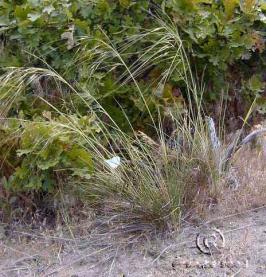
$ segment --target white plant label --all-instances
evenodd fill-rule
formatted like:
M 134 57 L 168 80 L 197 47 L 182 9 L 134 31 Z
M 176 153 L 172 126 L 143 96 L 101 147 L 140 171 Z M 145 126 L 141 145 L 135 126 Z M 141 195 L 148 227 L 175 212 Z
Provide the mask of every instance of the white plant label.
M 112 168 L 115 169 L 121 164 L 121 158 L 118 156 L 116 156 L 110 159 L 104 161 Z

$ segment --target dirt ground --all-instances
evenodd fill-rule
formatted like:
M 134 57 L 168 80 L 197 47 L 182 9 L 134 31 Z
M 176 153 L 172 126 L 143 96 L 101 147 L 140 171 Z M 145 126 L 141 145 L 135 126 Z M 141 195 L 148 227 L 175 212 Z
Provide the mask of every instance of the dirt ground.
M 0 225 L 0 276 L 12 277 L 17 276 L 64 276 L 68 277 L 103 276 L 135 277 L 150 276 L 241 276 L 266 276 L 266 162 L 257 157 L 246 152 L 241 154 L 235 165 L 238 174 L 239 188 L 230 188 L 224 191 L 224 196 L 214 214 L 210 214 L 203 220 L 196 221 L 192 223 L 184 222 L 181 230 L 163 237 L 158 234 L 152 237 L 142 235 L 142 238 L 135 234 L 126 238 L 118 236 L 114 239 L 106 233 L 91 231 L 78 237 L 67 235 L 59 227 L 55 230 L 45 230 L 33 231 L 20 228 L 9 230 L 4 225 Z M 202 253 L 196 246 L 197 237 L 200 244 L 209 242 L 210 249 L 207 254 Z M 216 238 L 210 236 L 214 231 L 216 235 L 218 245 L 212 243 Z M 224 247 L 220 244 L 224 237 Z M 88 226 L 79 226 L 84 230 Z
M 260 207 L 247 212 L 207 222 L 198 226 L 186 226 L 179 234 L 173 235 L 171 239 L 159 239 L 152 241 L 147 240 L 141 245 L 132 243 L 131 249 L 124 250 L 118 243 L 116 247 L 108 245 L 97 244 L 93 240 L 94 248 L 90 247 L 90 242 L 77 245 L 74 241 L 46 236 L 41 236 L 27 242 L 26 234 L 20 237 L 20 241 L 8 240 L 1 240 L 0 259 L 0 276 L 70 276 L 74 277 L 91 276 L 164 276 L 266 276 L 266 207 Z M 196 246 L 196 238 L 198 233 L 207 235 L 213 227 L 218 228 L 224 236 L 225 242 L 224 248 L 214 249 L 210 255 L 201 253 Z

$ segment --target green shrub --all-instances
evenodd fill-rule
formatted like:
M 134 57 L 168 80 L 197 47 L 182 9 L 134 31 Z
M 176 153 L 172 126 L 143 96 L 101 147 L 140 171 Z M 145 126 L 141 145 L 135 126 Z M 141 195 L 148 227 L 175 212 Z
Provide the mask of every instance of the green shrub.
M 105 34 L 111 39 L 114 47 L 123 49 L 125 62 L 129 64 L 141 57 L 142 49 L 155 43 L 157 38 L 141 36 L 143 30 L 152 29 L 158 26 L 158 22 L 152 13 L 157 14 L 166 21 L 173 20 L 192 62 L 192 67 L 200 78 L 203 74 L 206 87 L 205 99 L 212 100 L 219 98 L 223 90 L 228 89 L 231 95 L 240 90 L 239 94 L 246 95 L 247 102 L 256 94 L 260 99 L 261 93 L 257 94 L 257 90 L 247 90 L 242 84 L 253 78 L 250 72 L 259 77 L 261 91 L 264 85 L 260 74 L 265 68 L 265 5 L 264 1 L 247 0 L 243 1 L 237 0 L 232 1 L 222 0 L 217 1 L 199 0 L 173 0 L 169 1 L 157 0 L 152 2 L 147 0 L 131 1 L 94 0 L 90 1 L 74 0 L 56 1 L 2 1 L 0 12 L 1 31 L 3 35 L 3 48 L 0 60 L 1 66 L 38 66 L 43 65 L 42 59 L 61 74 L 68 80 L 74 80 L 84 86 L 88 86 L 88 69 L 90 61 L 90 57 L 86 55 L 82 37 L 87 36 L 90 42 L 88 46 L 92 48 L 98 45 L 98 40 L 106 40 Z M 136 121 L 140 114 L 145 114 L 139 102 L 139 95 L 134 92 L 134 87 L 129 83 L 121 88 L 120 71 L 114 71 L 110 74 L 106 74 L 106 68 L 100 68 L 95 76 L 95 83 L 92 91 L 105 107 L 114 107 L 109 113 L 117 119 L 118 111 L 115 98 L 124 106 L 132 122 Z M 162 78 L 164 69 L 170 65 L 165 58 L 166 63 L 163 68 L 159 65 L 151 61 L 149 67 L 144 68 L 138 78 L 143 82 L 158 83 L 158 79 Z M 170 95 L 178 88 L 182 89 L 186 85 L 173 73 L 170 80 L 166 80 Z M 81 63 L 75 63 L 77 54 L 83 54 L 84 59 Z M 129 43 L 137 34 L 137 41 Z M 152 87 L 146 94 L 152 96 Z M 169 17 L 160 12 L 161 8 Z M 167 57 L 168 52 L 164 51 Z
M 35 118 L 34 121 L 8 119 L 1 125 L 0 129 L 1 147 L 0 158 L 2 165 L 2 179 L 5 189 L 15 192 L 46 191 L 51 192 L 57 188 L 57 178 L 64 176 L 74 176 L 82 178 L 89 178 L 94 168 L 93 159 L 87 148 L 86 139 L 82 139 L 82 137 L 77 135 L 77 130 L 73 130 L 73 126 L 77 125 L 83 135 L 92 135 L 100 130 L 95 123 L 93 117 L 89 116 L 78 117 L 74 115 L 66 117 L 61 116 L 54 118 L 51 113 L 43 111 L 43 117 Z
M 265 5 L 264 1 L 247 0 L 243 1 L 234 0 L 230 1 L 166 1 L 166 7 L 169 7 L 174 22 L 176 23 L 180 30 L 181 37 L 192 56 L 192 62 L 196 65 L 199 75 L 205 73 L 205 77 L 206 83 L 209 87 L 207 91 L 209 99 L 215 99 L 227 85 L 231 90 L 241 87 L 241 79 L 250 79 L 251 67 L 257 66 L 256 73 L 260 73 L 265 67 L 265 61 L 261 60 L 259 56 L 265 57 Z M 264 87 L 261 81 L 260 87 Z M 262 81 L 262 75 L 259 79 Z

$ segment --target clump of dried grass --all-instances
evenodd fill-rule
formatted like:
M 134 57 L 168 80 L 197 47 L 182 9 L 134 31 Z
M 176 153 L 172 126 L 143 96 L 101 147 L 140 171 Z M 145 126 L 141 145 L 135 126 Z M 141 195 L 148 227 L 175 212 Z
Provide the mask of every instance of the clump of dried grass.
M 217 209 L 217 213 L 221 215 L 227 215 L 246 211 L 246 210 L 264 206 L 266 202 L 266 169 L 265 171 L 266 163 L 266 159 L 262 152 L 257 149 L 251 149 L 249 145 L 241 149 L 234 158 L 233 165 L 234 173 L 238 183 L 238 186 L 234 188 L 230 187 L 231 186 L 224 187 Z

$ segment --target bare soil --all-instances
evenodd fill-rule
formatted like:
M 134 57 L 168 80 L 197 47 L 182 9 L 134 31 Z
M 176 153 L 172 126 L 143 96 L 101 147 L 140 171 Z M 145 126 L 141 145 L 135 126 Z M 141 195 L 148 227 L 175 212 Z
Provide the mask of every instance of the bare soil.
M 262 207 L 240 214 L 207 222 L 198 226 L 186 226 L 179 234 L 173 235 L 171 239 L 148 241 L 142 244 L 132 245 L 131 249 L 123 250 L 123 244 L 110 248 L 108 244 L 91 247 L 90 243 L 81 245 L 75 245 L 74 241 L 64 239 L 41 236 L 35 240 L 27 240 L 26 234 L 20 241 L 1 240 L 0 259 L 0 276 L 96 276 L 198 276 L 266 276 L 266 207 Z M 195 243 L 197 234 L 207 232 L 214 226 L 221 231 L 225 239 L 225 247 L 208 255 L 201 253 Z

